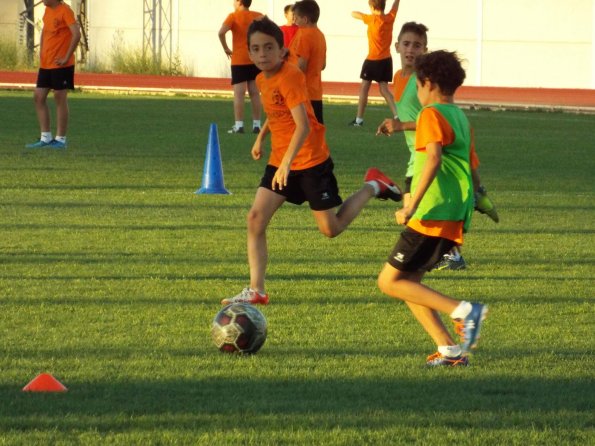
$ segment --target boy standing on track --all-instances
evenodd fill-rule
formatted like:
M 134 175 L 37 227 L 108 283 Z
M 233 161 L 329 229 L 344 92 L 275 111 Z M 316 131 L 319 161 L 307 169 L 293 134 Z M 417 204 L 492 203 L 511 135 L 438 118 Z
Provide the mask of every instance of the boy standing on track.
M 393 28 L 400 0 L 395 0 L 388 14 L 384 14 L 386 0 L 369 0 L 371 15 L 356 11 L 352 12 L 352 17 L 361 20 L 367 25 L 368 47 L 368 54 L 362 66 L 360 76 L 362 80 L 359 94 L 357 116 L 349 125 L 356 127 L 363 127 L 363 119 L 368 100 L 369 91 L 373 81 L 378 83 L 380 92 L 389 106 L 393 116 L 397 116 L 393 97 L 388 86 L 393 76 L 393 67 L 390 49 L 391 49 Z
M 465 114 L 452 102 L 455 91 L 464 81 L 465 73 L 455 53 L 437 51 L 417 57 L 415 65 L 418 96 L 422 109 L 418 116 L 415 145 L 416 150 L 410 200 L 404 207 L 396 212 L 397 223 L 406 226 L 378 277 L 379 288 L 387 295 L 405 301 L 414 315 L 436 344 L 438 351 L 426 359 L 427 366 L 466 366 L 468 362 L 467 354 L 477 343 L 482 322 L 487 314 L 487 307 L 482 304 L 456 300 L 421 284 L 425 272 L 430 270 L 440 258 L 454 246 L 463 244 L 463 233 L 469 226 L 473 209 L 473 190 L 470 165 L 471 145 L 471 129 Z M 456 344 L 441 320 L 439 312 L 450 315 L 463 342 L 460 346 Z
M 33 149 L 44 148 L 63 149 L 67 147 L 66 136 L 68 124 L 69 113 L 67 97 L 68 90 L 74 90 L 75 52 L 81 36 L 79 25 L 71 8 L 60 0 L 43 0 L 45 7 L 41 37 L 40 52 L 40 66 L 34 96 L 36 112 L 41 132 L 40 140 L 34 143 L 26 145 L 26 148 Z M 57 124 L 56 137 L 52 138 L 50 123 L 50 114 L 47 100 L 50 90 L 54 90 L 54 98 L 56 105 Z
M 234 0 L 234 12 L 229 14 L 223 23 L 218 33 L 219 39 L 226 54 L 231 60 L 231 81 L 234 93 L 234 112 L 235 124 L 227 133 L 244 133 L 244 98 L 247 90 L 252 104 L 253 133 L 259 133 L 261 125 L 260 119 L 262 107 L 259 94 L 254 80 L 259 71 L 251 61 L 248 54 L 246 33 L 251 22 L 262 17 L 261 13 L 250 11 L 252 0 Z M 228 46 L 226 40 L 226 33 L 232 31 L 232 51 Z
M 308 93 L 317 121 L 323 124 L 323 93 L 322 88 L 321 73 L 326 66 L 326 41 L 324 35 L 320 30 L 317 25 L 320 14 L 320 10 L 318 4 L 312 0 L 305 0 L 296 2 L 293 9 L 295 23 L 300 27 L 292 43 L 289 48 L 289 62 L 297 65 L 305 74 Z
M 264 137 L 271 133 L 271 153 L 263 176 L 247 218 L 247 245 L 250 270 L 250 285 L 235 297 L 223 299 L 221 303 L 248 302 L 254 304 L 267 304 L 270 298 L 265 291 L 265 274 L 268 256 L 266 230 L 274 214 L 286 201 L 298 205 L 308 201 L 320 232 L 329 237 L 335 237 L 345 230 L 372 197 L 397 201 L 401 199 L 400 189 L 378 169 L 369 169 L 364 178 L 365 185 L 343 203 L 333 171 L 333 164 L 325 137 L 325 127 L 317 121 L 308 96 L 304 74 L 298 67 L 284 61 L 288 51 L 283 46 L 283 34 L 279 27 L 266 17 L 252 23 L 248 31 L 249 52 L 252 60 L 261 71 L 256 80 L 262 99 L 267 118 L 251 150 L 253 159 L 258 160 L 262 157 Z M 334 209 L 341 204 L 337 213 Z

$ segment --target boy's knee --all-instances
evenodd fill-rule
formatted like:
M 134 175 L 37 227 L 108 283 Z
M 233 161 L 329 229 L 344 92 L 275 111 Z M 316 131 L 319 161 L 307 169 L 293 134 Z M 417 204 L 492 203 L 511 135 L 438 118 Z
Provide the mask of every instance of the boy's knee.
M 247 227 L 249 231 L 256 232 L 262 231 L 264 228 L 262 212 L 252 208 L 248 212 L 246 216 Z

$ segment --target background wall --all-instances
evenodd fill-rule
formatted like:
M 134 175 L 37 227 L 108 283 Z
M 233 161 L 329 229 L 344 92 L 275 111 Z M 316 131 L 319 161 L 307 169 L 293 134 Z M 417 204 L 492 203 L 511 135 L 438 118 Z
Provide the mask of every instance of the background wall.
M 402 24 L 407 21 L 420 21 L 429 27 L 429 48 L 455 50 L 466 60 L 467 78 L 465 85 L 484 86 L 567 88 L 595 88 L 595 0 L 448 0 L 428 0 L 421 2 L 402 0 L 395 27 L 394 41 Z M 229 63 L 218 41 L 217 32 L 226 16 L 232 11 L 232 0 L 161 0 L 165 3 L 171 2 L 171 39 L 173 50 L 191 75 L 203 77 L 229 77 Z M 352 10 L 368 11 L 367 0 L 318 0 L 321 10 L 319 26 L 326 36 L 328 47 L 327 66 L 322 80 L 358 82 L 361 64 L 367 53 L 366 26 L 349 16 Z M 109 63 L 109 53 L 119 38 L 130 48 L 142 49 L 145 18 L 142 0 L 88 0 L 90 64 L 104 65 Z M 265 13 L 280 24 L 284 23 L 283 8 L 290 0 L 254 0 L 251 9 Z M 0 0 L 0 32 L 12 26 L 13 35 L 17 20 L 10 21 L 7 16 L 22 8 L 22 0 Z M 42 5 L 36 9 L 36 20 L 40 20 L 44 10 Z M 393 51 L 395 69 L 399 67 L 398 55 Z

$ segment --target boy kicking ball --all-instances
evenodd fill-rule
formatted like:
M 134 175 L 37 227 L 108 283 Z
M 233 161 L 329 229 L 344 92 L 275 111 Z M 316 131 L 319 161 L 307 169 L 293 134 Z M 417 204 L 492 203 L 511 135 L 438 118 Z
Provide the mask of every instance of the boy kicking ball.
M 467 352 L 477 344 L 482 322 L 487 314 L 487 307 L 482 304 L 456 300 L 421 284 L 425 273 L 430 270 L 440 258 L 452 248 L 463 243 L 463 232 L 468 229 L 473 211 L 473 189 L 470 164 L 471 146 L 471 129 L 465 114 L 452 102 L 455 91 L 464 81 L 465 73 L 455 53 L 437 51 L 419 56 L 414 64 L 417 75 L 417 95 L 422 106 L 417 125 L 415 143 L 415 155 L 410 199 L 396 214 L 397 223 L 406 226 L 378 277 L 378 284 L 381 291 L 392 297 L 403 300 L 437 346 L 437 352 L 426 359 L 427 366 L 466 366 L 468 362 Z M 461 346 L 455 342 L 441 320 L 439 313 L 446 313 L 454 322 L 456 331 L 461 337 Z
M 333 169 L 333 164 L 325 137 L 325 128 L 316 118 L 309 98 L 304 74 L 298 67 L 285 61 L 287 49 L 283 47 L 283 35 L 281 29 L 265 16 L 262 20 L 253 21 L 248 30 L 248 45 L 250 58 L 261 71 L 256 80 L 267 118 L 250 152 L 254 160 L 262 159 L 264 138 L 271 134 L 271 153 L 251 208 L 247 216 L 247 246 L 250 271 L 250 285 L 236 296 L 222 300 L 222 304 L 245 302 L 256 304 L 269 304 L 269 297 L 265 290 L 265 275 L 268 255 L 266 230 L 274 214 L 286 201 L 299 205 L 308 200 L 314 218 L 321 233 L 330 238 L 341 234 L 361 211 L 372 197 L 401 201 L 401 190 L 378 169 L 372 168 L 367 171 L 362 188 L 342 203 Z

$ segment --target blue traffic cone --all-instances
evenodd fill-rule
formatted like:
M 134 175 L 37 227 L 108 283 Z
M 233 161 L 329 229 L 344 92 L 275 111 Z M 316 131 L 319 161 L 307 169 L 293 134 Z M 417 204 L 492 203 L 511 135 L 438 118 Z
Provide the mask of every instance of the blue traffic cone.
M 206 152 L 202 183 L 201 187 L 194 193 L 199 194 L 230 194 L 230 192 L 225 189 L 223 174 L 217 127 L 216 123 L 212 123 L 210 127 L 209 137 Z

